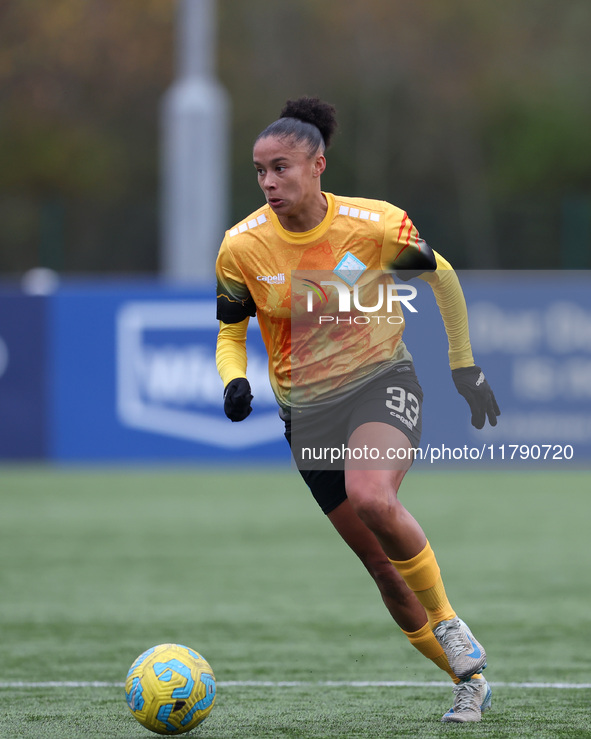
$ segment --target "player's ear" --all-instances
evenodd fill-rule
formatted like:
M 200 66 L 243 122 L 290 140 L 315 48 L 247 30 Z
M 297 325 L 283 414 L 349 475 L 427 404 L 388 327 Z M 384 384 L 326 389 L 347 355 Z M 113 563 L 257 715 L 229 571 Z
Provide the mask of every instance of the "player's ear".
M 318 177 L 325 171 L 326 167 L 326 157 L 322 154 L 317 154 L 314 159 L 313 168 L 313 176 Z

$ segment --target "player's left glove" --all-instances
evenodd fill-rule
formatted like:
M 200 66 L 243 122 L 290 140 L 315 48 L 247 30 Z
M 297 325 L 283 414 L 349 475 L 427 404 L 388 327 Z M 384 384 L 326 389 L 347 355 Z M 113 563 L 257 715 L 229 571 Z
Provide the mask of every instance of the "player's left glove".
M 485 423 L 485 417 L 487 417 L 491 426 L 496 426 L 500 410 L 493 392 L 480 367 L 472 366 L 452 370 L 452 378 L 459 393 L 465 398 L 469 405 L 472 413 L 471 424 L 478 429 L 482 429 Z
M 236 422 L 244 420 L 252 411 L 251 402 L 253 398 L 250 385 L 246 378 L 236 378 L 229 382 L 224 391 L 224 411 L 226 415 L 231 421 Z

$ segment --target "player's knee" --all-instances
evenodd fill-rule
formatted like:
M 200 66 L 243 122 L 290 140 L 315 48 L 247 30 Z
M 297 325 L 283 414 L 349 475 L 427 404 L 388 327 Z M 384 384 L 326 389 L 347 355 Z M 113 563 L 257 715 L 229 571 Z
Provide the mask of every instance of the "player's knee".
M 353 508 L 361 520 L 373 531 L 377 533 L 389 527 L 389 523 L 396 514 L 397 499 L 395 494 L 383 481 L 368 476 L 356 476 L 351 480 L 347 481 L 347 495 Z

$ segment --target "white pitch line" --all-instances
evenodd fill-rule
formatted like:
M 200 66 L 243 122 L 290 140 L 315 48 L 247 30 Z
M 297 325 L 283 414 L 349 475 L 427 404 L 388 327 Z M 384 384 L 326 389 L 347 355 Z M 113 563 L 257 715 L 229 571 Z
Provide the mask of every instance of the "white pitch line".
M 448 681 L 322 681 L 315 682 L 299 681 L 250 681 L 218 681 L 217 686 L 221 688 L 232 687 L 256 687 L 285 688 L 316 687 L 357 687 L 361 688 L 390 687 L 394 688 L 405 687 L 437 687 L 450 688 L 452 684 Z M 56 681 L 34 682 L 16 681 L 12 682 L 0 682 L 0 689 L 66 688 L 123 688 L 126 683 L 120 682 L 90 681 Z M 591 683 L 533 682 L 490 682 L 491 686 L 501 688 L 536 689 L 563 689 L 568 690 L 591 689 Z

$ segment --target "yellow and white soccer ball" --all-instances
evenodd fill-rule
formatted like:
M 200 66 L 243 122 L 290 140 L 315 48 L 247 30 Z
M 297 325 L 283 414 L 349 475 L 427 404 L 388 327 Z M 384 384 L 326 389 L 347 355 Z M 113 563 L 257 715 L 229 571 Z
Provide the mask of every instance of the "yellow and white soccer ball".
M 125 686 L 127 704 L 132 714 L 141 725 L 156 733 L 172 735 L 186 733 L 202 722 L 210 713 L 214 705 L 216 694 L 216 681 L 210 665 L 200 654 L 185 646 L 177 644 L 162 644 L 148 649 L 135 660 L 128 673 Z

